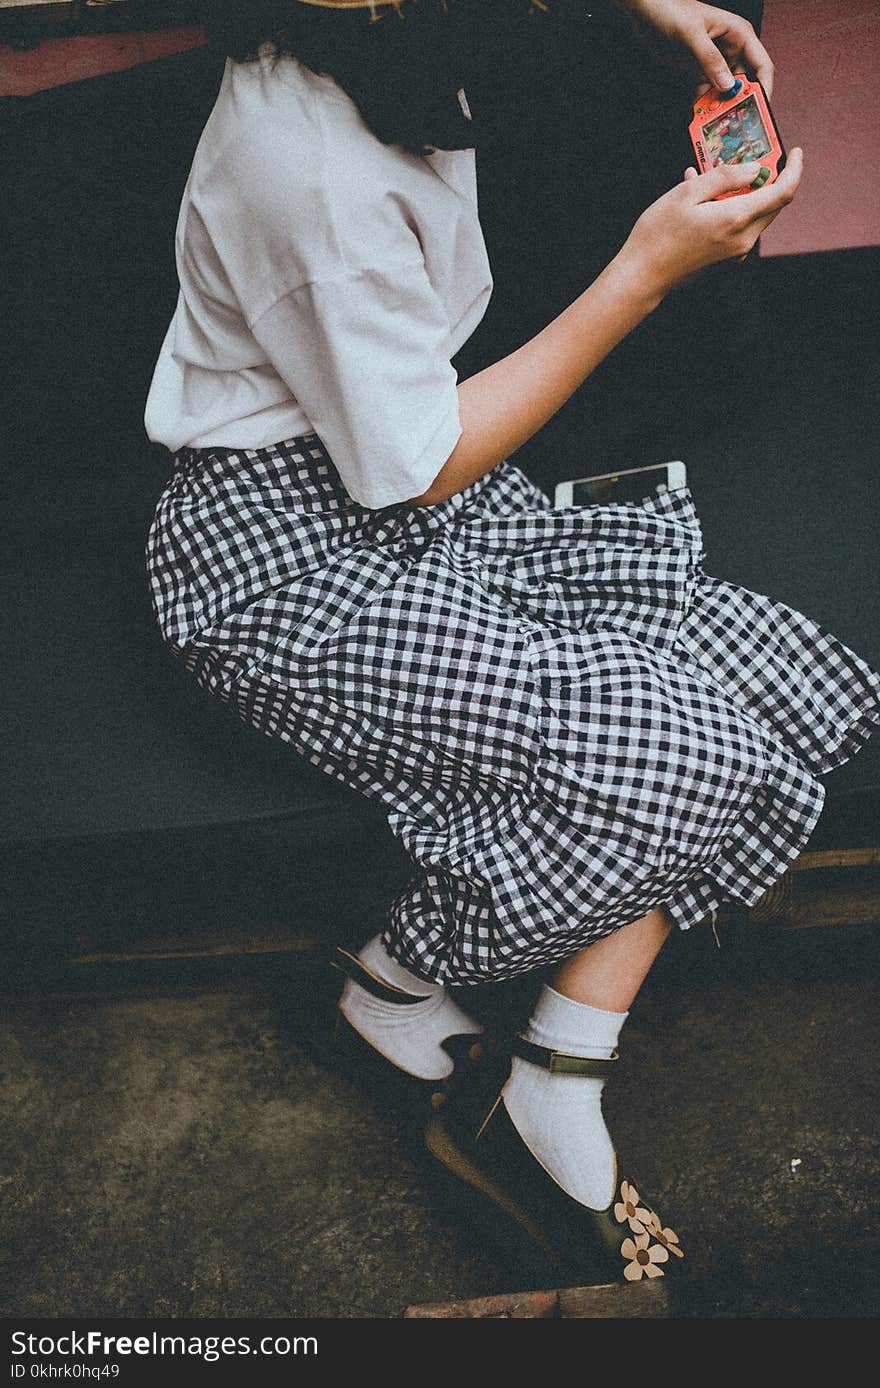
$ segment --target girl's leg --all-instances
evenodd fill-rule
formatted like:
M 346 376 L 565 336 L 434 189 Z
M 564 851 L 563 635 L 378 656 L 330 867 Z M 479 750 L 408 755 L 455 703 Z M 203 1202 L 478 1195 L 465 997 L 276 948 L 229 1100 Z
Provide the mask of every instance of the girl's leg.
M 644 916 L 606 936 L 567 959 L 557 970 L 552 980 L 554 990 L 577 1003 L 621 1013 L 630 1007 L 674 923 L 662 907 L 657 907 Z
M 525 1032 L 526 1038 L 543 1046 L 576 1055 L 610 1058 L 629 1008 L 673 924 L 661 906 L 567 959 L 555 972 L 551 985 L 544 985 Z M 600 1109 L 603 1080 L 553 1073 L 514 1055 L 510 1076 L 504 1088 L 504 1105 L 526 1146 L 560 1186 L 577 1202 L 603 1210 L 613 1198 L 615 1182 L 615 1152 Z
M 544 988 L 530 1024 L 529 1039 L 582 1054 L 610 1054 L 626 1012 L 672 924 L 660 908 L 572 956 L 555 973 L 552 988 Z M 441 986 L 425 981 L 404 968 L 388 954 L 377 935 L 360 950 L 359 959 L 379 978 L 399 989 L 423 997 L 423 1003 L 403 1005 L 373 997 L 355 981 L 347 979 L 340 1001 L 340 1012 L 370 1045 L 397 1067 L 418 1078 L 440 1080 L 449 1076 L 454 1063 L 440 1043 L 452 1035 L 481 1033 L 483 1027 L 461 1009 Z M 534 1102 L 543 1102 L 542 1076 L 525 1062 L 516 1060 L 505 1098 L 528 1127 Z M 572 1110 L 567 1126 L 578 1121 L 577 1112 L 588 1098 L 598 1119 L 597 1135 L 604 1135 L 606 1155 L 610 1144 L 598 1104 L 601 1081 L 580 1080 L 580 1103 Z M 600 1177 L 606 1163 L 599 1162 L 597 1146 L 594 1164 Z

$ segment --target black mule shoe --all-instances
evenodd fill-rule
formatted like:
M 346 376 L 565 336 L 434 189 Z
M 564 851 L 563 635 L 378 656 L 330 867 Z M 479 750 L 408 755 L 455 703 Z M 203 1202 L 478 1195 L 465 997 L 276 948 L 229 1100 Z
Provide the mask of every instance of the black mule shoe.
M 567 1285 L 587 1285 L 660 1279 L 673 1270 L 684 1256 L 677 1236 L 641 1198 L 633 1181 L 620 1178 L 615 1155 L 615 1195 L 605 1209 L 592 1209 L 571 1198 L 551 1177 L 522 1140 L 505 1108 L 502 1091 L 496 1088 L 487 1105 L 485 1093 L 481 1100 L 474 1086 L 459 1082 L 451 1086 L 439 1111 L 428 1122 L 425 1137 L 429 1151 L 455 1175 L 483 1194 L 519 1223 L 554 1264 Z M 606 1078 L 620 1057 L 603 1060 L 572 1056 L 537 1045 L 517 1035 L 510 1049 L 520 1058 L 559 1074 Z M 509 1059 L 505 1066 L 504 1083 L 509 1073 Z
M 390 1086 L 397 1089 L 399 1099 L 423 1109 L 436 1110 L 443 1101 L 456 1072 L 482 1058 L 483 1046 L 481 1036 L 471 1033 L 450 1036 L 439 1044 L 453 1062 L 452 1075 L 445 1079 L 426 1079 L 412 1074 L 388 1059 L 369 1042 L 348 1020 L 337 1006 L 334 1038 L 337 1056 L 343 1057 L 357 1073 L 359 1078 L 387 1090 Z M 415 995 L 388 983 L 373 972 L 355 955 L 337 945 L 329 964 L 357 983 L 373 996 L 396 1005 L 411 1005 L 425 1001 L 425 995 Z

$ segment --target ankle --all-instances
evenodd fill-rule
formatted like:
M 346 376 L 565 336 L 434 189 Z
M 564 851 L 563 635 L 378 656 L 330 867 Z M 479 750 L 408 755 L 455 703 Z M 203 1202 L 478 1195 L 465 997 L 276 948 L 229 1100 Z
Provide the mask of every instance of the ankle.
M 369 939 L 359 952 L 357 957 L 372 972 L 378 975 L 384 982 L 405 992 L 427 998 L 444 992 L 442 985 L 430 982 L 416 975 L 407 969 L 388 952 L 380 933 Z
M 526 1039 L 549 1049 L 562 1051 L 570 1054 L 601 1059 L 610 1058 L 617 1043 L 620 1031 L 629 1013 L 609 1011 L 576 1001 L 544 984 L 524 1032 Z

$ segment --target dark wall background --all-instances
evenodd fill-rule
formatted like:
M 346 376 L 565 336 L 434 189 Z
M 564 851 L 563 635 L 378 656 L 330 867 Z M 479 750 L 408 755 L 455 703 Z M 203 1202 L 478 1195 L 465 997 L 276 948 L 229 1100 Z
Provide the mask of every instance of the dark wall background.
M 473 107 L 508 134 L 480 156 L 481 213 L 495 266 L 496 289 L 484 322 L 461 356 L 463 374 L 520 345 L 581 292 L 617 252 L 641 211 L 681 179 L 693 156 L 686 128 L 691 117 L 691 85 L 634 38 L 630 27 L 607 0 L 591 5 L 562 4 L 555 21 L 534 23 L 527 15 L 510 24 L 500 58 L 497 43 L 488 38 L 483 50 L 493 61 L 475 65 Z M 696 416 L 711 379 L 698 325 L 712 320 L 720 339 L 744 341 L 757 329 L 750 308 L 752 266 L 718 266 L 701 281 L 672 297 L 613 354 L 544 430 L 524 447 L 520 458 L 546 486 L 575 471 L 601 471 L 604 456 L 612 466 L 660 461 L 669 423 L 684 410 Z M 760 29 L 762 3 L 730 5 Z M 490 25 L 494 6 L 488 5 L 485 20 Z

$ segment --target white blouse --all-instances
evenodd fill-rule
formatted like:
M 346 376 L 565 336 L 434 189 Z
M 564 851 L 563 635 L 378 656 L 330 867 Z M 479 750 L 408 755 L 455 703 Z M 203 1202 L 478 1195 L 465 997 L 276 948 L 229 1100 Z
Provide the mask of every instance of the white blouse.
M 152 378 L 144 416 L 147 436 L 173 452 L 184 446 L 255 449 L 312 431 L 320 435 L 352 500 L 372 509 L 406 500 L 427 490 L 461 437 L 456 374 L 451 361 L 484 315 L 494 285 L 478 215 L 474 149 L 439 151 L 423 158 L 378 140 L 335 78 L 314 74 L 296 58 L 283 57 L 273 70 L 265 48 L 255 63 L 227 61 L 216 101 L 199 141 L 181 203 L 176 236 L 179 297 Z

